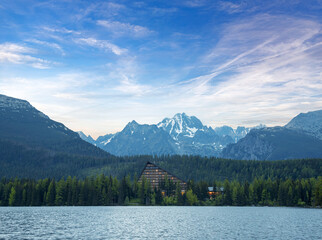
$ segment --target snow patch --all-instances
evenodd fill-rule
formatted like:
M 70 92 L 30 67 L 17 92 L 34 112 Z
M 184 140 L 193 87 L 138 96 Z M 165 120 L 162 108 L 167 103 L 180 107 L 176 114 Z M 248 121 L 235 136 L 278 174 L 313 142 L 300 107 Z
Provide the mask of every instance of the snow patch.
M 111 142 L 111 141 L 114 137 L 115 136 L 112 137 L 107 140 L 102 142 L 102 144 L 106 145 Z

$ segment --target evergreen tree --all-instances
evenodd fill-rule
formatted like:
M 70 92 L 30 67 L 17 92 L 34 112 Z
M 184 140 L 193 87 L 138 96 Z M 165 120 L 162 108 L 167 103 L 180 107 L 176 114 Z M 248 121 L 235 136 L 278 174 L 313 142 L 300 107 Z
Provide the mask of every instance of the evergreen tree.
M 193 193 L 192 189 L 189 189 L 186 194 L 187 202 L 190 206 L 195 205 L 197 204 L 198 200 L 197 195 Z
M 9 199 L 9 206 L 15 206 L 16 204 L 16 191 L 14 187 L 12 187 L 10 192 Z
M 63 178 L 57 183 L 56 188 L 55 204 L 58 206 L 60 206 L 65 205 L 66 195 L 66 185 L 64 180 Z
M 224 182 L 224 199 L 223 204 L 226 205 L 230 205 L 228 206 L 232 205 L 232 195 L 230 187 L 230 184 L 228 180 L 226 179 Z
M 53 179 L 50 183 L 48 189 L 48 191 L 46 197 L 46 205 L 49 206 L 54 206 L 55 204 L 56 193 L 55 184 L 55 180 Z
M 162 194 L 160 188 L 158 188 L 154 190 L 156 194 L 155 195 L 155 204 L 157 205 L 161 205 L 163 200 Z

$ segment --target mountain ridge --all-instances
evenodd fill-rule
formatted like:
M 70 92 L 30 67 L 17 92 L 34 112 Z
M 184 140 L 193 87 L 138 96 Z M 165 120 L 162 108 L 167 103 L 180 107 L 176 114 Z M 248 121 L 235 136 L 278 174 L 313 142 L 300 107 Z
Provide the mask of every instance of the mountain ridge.
M 267 127 L 261 124 L 252 128 L 240 127 L 234 129 L 229 126 L 225 126 L 213 128 L 203 125 L 201 121 L 194 116 L 189 116 L 184 113 L 177 113 L 171 118 L 165 118 L 160 122 L 155 124 L 159 129 L 163 129 L 172 139 L 172 141 L 168 137 L 166 141 L 160 140 L 157 145 L 163 149 L 155 151 L 150 145 L 150 150 L 139 151 L 140 146 L 149 146 L 148 140 L 144 139 L 140 134 L 135 136 L 144 141 L 128 141 L 137 146 L 132 153 L 126 145 L 128 143 L 125 135 L 123 133 L 123 140 L 118 140 L 118 151 L 114 152 L 112 147 L 105 147 L 108 145 L 113 146 L 116 136 L 121 132 L 114 134 L 108 134 L 106 138 L 102 137 L 97 138 L 102 142 L 95 141 L 97 146 L 118 156 L 126 156 L 146 154 L 168 154 L 212 156 L 236 159 L 271 160 L 309 157 L 318 158 L 322 156 L 319 149 L 321 143 L 317 140 L 322 140 L 322 110 L 305 113 L 302 113 L 293 118 L 289 123 L 282 127 Z M 131 125 L 134 125 L 133 132 L 141 128 L 147 127 L 153 125 L 142 124 L 132 120 L 122 131 Z M 278 135 L 280 139 L 274 138 L 274 134 Z M 292 146 L 295 149 L 293 154 L 291 150 Z M 128 150 L 122 152 L 123 147 Z M 307 140 L 311 144 L 306 144 Z M 283 147 L 278 146 L 280 143 Z M 164 143 L 168 144 L 165 147 Z
M 53 154 L 57 152 L 71 154 L 86 155 L 109 156 L 109 154 L 82 140 L 79 136 L 79 134 L 69 129 L 63 124 L 50 119 L 49 117 L 35 108 L 27 101 L 2 95 L 0 95 L 0 138 L 1 140 L 23 145 L 29 148 L 40 149 L 45 149 L 49 151 Z
M 107 134 L 103 136 L 99 136 L 93 143 L 93 138 L 89 135 L 87 136 L 81 132 L 78 133 L 82 139 L 91 143 L 106 151 L 118 156 L 126 156 L 148 154 L 156 155 L 169 154 L 211 156 L 219 156 L 220 152 L 227 144 L 235 142 L 246 135 L 251 128 L 239 127 L 235 130 L 230 127 L 232 134 L 228 135 L 217 132 L 211 127 L 205 126 L 196 116 L 188 116 L 185 112 L 176 114 L 171 118 L 165 118 L 160 122 L 156 124 L 140 124 L 133 120 L 126 125 L 123 130 L 114 134 Z M 146 134 L 143 129 L 146 129 L 154 125 L 154 131 L 149 132 L 149 138 L 146 138 Z M 130 142 L 136 145 L 130 152 L 128 144 Z M 160 134 L 161 138 L 157 141 L 156 140 L 157 136 L 151 136 L 155 134 Z M 161 130 L 168 134 L 171 138 L 165 136 L 165 135 Z M 133 132 L 137 138 L 135 141 L 133 138 Z M 152 145 L 158 148 L 153 150 Z M 156 130 L 155 127 L 156 126 L 160 130 Z M 143 150 L 141 146 L 146 146 Z M 149 143 L 152 138 L 154 140 Z
M 282 160 L 296 158 L 322 158 L 322 110 L 305 113 L 301 113 L 291 119 L 289 123 L 282 127 L 274 127 L 258 129 L 257 130 L 253 129 L 242 139 L 236 143 L 228 145 L 223 150 L 220 156 L 224 158 L 247 160 Z

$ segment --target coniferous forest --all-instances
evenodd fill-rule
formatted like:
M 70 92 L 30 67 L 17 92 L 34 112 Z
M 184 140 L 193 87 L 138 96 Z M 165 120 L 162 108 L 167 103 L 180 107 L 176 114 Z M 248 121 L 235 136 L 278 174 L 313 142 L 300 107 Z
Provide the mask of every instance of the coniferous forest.
M 138 182 L 135 175 L 132 181 L 129 175 L 119 180 L 110 176 L 105 176 L 102 174 L 95 177 L 88 177 L 81 179 L 74 177 L 61 178 L 60 180 L 50 179 L 30 180 L 32 179 L 7 179 L 3 178 L 0 183 L 0 206 L 95 206 L 132 205 L 202 205 L 225 206 L 289 206 L 312 207 L 322 206 L 322 177 L 314 178 L 293 180 L 289 178 L 283 180 L 279 179 L 271 180 L 273 179 L 255 178 L 252 182 L 244 181 L 215 181 L 211 182 L 201 181 L 195 182 L 191 180 L 187 182 L 187 191 L 182 195 L 180 187 L 175 185 L 171 180 L 166 179 L 158 189 L 152 189 L 148 181 L 143 179 L 142 184 Z M 208 193 L 209 185 L 215 189 L 222 188 L 223 192 L 210 200 Z M 160 189 L 164 189 L 162 194 Z

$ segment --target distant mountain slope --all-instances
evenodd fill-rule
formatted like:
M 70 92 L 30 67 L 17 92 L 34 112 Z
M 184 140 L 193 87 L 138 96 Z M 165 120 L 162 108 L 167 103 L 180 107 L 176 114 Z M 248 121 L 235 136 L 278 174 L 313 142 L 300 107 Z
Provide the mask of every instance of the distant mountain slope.
M 239 142 L 238 141 L 242 138 L 243 138 L 248 134 L 251 129 L 251 128 L 240 127 L 239 125 L 235 131 L 232 127 L 228 126 L 224 126 L 220 127 L 216 127 L 214 130 L 216 134 L 222 137 L 229 137 L 231 138 L 233 143 Z
M 164 131 L 160 129 L 155 125 L 141 125 L 134 121 L 128 123 L 124 129 L 120 132 L 114 135 L 111 135 L 106 138 L 102 139 L 103 141 L 96 145 L 108 152 L 118 156 L 141 155 L 154 155 L 175 154 L 178 150 L 174 140 Z
M 322 141 L 306 134 L 300 131 L 293 130 L 282 127 L 275 127 L 273 128 L 254 129 L 250 131 L 245 138 L 241 139 L 238 143 L 229 145 L 224 149 L 221 156 L 224 158 L 238 159 L 243 160 L 279 160 L 290 159 L 313 158 L 322 158 Z
M 316 111 L 305 113 L 301 113 L 292 119 L 285 127 L 289 129 L 295 129 L 299 130 L 304 131 L 310 135 L 311 135 L 322 140 L 322 110 L 318 110 L 320 111 Z
M 272 160 L 299 158 L 322 158 L 322 110 L 314 111 L 315 112 L 302 113 L 293 118 L 285 127 L 279 127 L 258 129 L 251 130 L 246 136 L 235 144 L 228 145 L 222 152 L 221 156 L 225 158 L 239 159 Z
M 89 135 L 87 136 L 81 131 L 76 132 L 78 133 L 79 137 L 85 141 L 94 145 L 96 145 L 96 141 Z
M 49 150 L 53 152 L 62 152 L 72 154 L 106 157 L 108 154 L 80 139 L 79 135 L 60 123 L 52 120 L 32 106 L 29 102 L 22 100 L 10 97 L 4 95 L 0 95 L 0 139 L 34 148 L 40 149 L 41 148 Z

